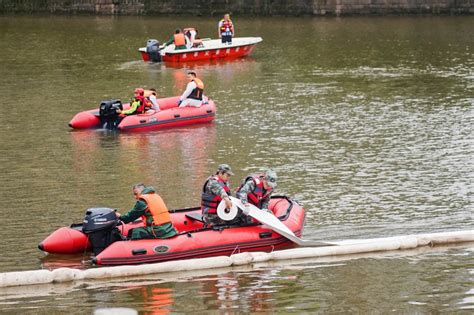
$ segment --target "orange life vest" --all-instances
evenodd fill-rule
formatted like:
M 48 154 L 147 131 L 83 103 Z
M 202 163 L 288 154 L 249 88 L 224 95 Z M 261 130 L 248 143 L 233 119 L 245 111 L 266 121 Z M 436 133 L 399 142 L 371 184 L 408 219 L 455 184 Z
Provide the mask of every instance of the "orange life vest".
M 194 78 L 193 80 L 196 84 L 197 87 L 192 91 L 188 97 L 189 98 L 193 99 L 202 100 L 203 91 L 204 87 L 203 81 L 197 78 Z
M 147 210 L 145 210 L 151 214 L 153 220 L 152 225 L 156 226 L 171 222 L 171 217 L 167 207 L 162 199 L 158 194 L 154 193 L 150 193 L 148 194 L 143 194 L 138 197 L 143 200 L 147 203 Z M 141 217 L 143 222 L 145 226 L 151 226 L 147 222 L 147 216 L 145 215 Z
M 182 46 L 186 45 L 185 35 L 182 33 L 177 33 L 179 34 L 174 34 L 174 42 L 175 46 Z

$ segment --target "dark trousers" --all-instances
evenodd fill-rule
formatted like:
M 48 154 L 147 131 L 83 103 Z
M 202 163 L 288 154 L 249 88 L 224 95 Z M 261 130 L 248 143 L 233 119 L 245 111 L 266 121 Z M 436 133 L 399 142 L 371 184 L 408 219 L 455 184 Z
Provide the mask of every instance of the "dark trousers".
M 227 43 L 227 41 L 230 45 L 232 42 L 232 35 L 222 35 L 221 37 L 222 43 Z

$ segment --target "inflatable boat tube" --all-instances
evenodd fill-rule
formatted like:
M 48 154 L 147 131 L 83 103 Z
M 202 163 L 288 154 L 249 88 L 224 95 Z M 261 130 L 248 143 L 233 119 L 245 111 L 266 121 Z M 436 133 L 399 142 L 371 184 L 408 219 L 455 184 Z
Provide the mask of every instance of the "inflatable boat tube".
M 257 223 L 248 224 L 243 226 L 229 225 L 230 226 L 205 227 L 202 220 L 200 207 L 176 210 L 172 211 L 171 216 L 173 225 L 178 231 L 180 235 L 167 239 L 147 239 L 118 241 L 110 245 L 93 259 L 94 263 L 101 265 L 116 265 L 150 263 L 172 260 L 176 260 L 228 255 L 235 253 L 251 251 L 273 251 L 279 249 L 294 247 L 295 243 L 269 228 Z M 74 224 L 69 227 L 63 227 L 57 230 L 40 243 L 39 249 L 49 253 L 64 254 L 82 253 L 90 248 L 87 235 L 82 232 L 82 224 Z M 303 207 L 294 201 L 284 196 L 277 196 L 272 198 L 269 207 L 279 221 L 291 234 L 301 236 L 305 214 Z M 135 222 L 117 227 L 125 237 L 130 229 L 142 226 L 142 222 Z
M 166 98 L 157 99 L 160 109 L 160 111 L 150 110 L 143 114 L 133 115 L 127 116 L 121 120 L 117 127 L 118 130 L 127 132 L 132 131 L 142 131 L 183 126 L 193 124 L 210 122 L 214 120 L 216 111 L 215 103 L 210 99 L 204 102 L 201 107 L 177 107 L 178 96 Z M 68 124 L 72 129 L 86 129 L 103 128 L 102 124 L 99 109 L 93 109 L 77 113 Z M 130 108 L 130 104 L 123 104 L 124 111 Z

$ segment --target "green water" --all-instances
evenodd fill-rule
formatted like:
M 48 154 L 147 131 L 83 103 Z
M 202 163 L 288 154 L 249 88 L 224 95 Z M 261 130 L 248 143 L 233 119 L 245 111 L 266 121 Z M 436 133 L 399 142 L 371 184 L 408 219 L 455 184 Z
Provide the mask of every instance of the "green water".
M 70 258 L 43 255 L 35 246 L 54 229 L 81 220 L 86 208 L 100 205 L 119 208 L 122 213 L 134 204 L 129 186 L 141 181 L 155 186 L 170 208 L 198 206 L 203 182 L 221 162 L 230 164 L 236 174 L 230 184 L 235 188 L 246 174 L 272 166 L 279 174 L 278 192 L 298 199 L 307 211 L 305 238 L 333 240 L 473 229 L 474 200 L 474 113 L 474 17 L 270 18 L 235 18 L 237 36 L 260 36 L 264 39 L 249 58 L 226 62 L 177 65 L 143 63 L 137 51 L 150 38 L 167 39 L 177 26 L 196 26 L 203 37 L 215 37 L 217 22 L 206 18 L 73 17 L 1 16 L 0 21 L 0 166 L 0 208 L 2 215 L 0 222 L 0 272 L 69 266 L 89 269 L 88 255 Z M 474 307 L 473 250 L 470 246 L 331 261 L 296 263 L 178 275 L 157 275 L 147 279 L 122 282 L 58 285 L 2 290 L 0 310 L 6 313 L 91 313 L 97 308 L 126 307 L 145 313 L 175 312 L 350 313 L 468 313 Z M 156 87 L 161 97 L 180 94 L 186 85 L 185 71 L 193 67 L 206 85 L 205 93 L 217 103 L 218 111 L 215 123 L 146 133 L 118 134 L 101 131 L 71 132 L 67 124 L 75 113 L 98 106 L 101 100 L 113 98 L 129 99 L 135 86 Z

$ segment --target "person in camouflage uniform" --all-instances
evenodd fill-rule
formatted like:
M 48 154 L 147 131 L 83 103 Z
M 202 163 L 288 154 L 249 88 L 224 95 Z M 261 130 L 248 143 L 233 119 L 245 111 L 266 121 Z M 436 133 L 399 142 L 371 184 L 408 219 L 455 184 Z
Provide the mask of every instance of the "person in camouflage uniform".
M 250 203 L 263 210 L 269 212 L 268 208 L 271 196 L 274 190 L 277 185 L 277 175 L 275 171 L 271 169 L 267 169 L 264 173 L 260 174 L 253 174 L 246 177 L 239 188 L 238 188 L 236 193 L 236 197 L 240 199 L 243 204 L 246 205 Z
M 216 173 L 216 174 L 209 177 L 206 181 L 203 186 L 201 198 L 201 207 L 203 220 L 206 225 L 221 225 L 226 223 L 217 216 L 217 207 L 223 199 L 228 209 L 232 208 L 232 203 L 229 197 L 231 195 L 228 183 L 230 177 L 235 174 L 231 170 L 230 166 L 226 164 L 220 164 Z

